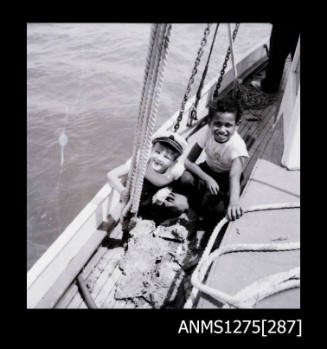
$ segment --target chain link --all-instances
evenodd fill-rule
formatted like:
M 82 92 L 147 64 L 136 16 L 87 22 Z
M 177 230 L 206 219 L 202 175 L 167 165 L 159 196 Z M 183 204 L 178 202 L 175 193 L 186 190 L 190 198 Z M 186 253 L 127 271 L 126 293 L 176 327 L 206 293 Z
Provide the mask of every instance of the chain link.
M 213 96 L 216 97 L 218 96 L 218 90 L 220 89 L 222 80 L 225 73 L 226 68 L 231 54 L 231 47 L 229 46 L 223 63 L 222 68 L 220 72 L 220 76 L 219 77 L 214 91 Z M 233 41 L 235 41 L 240 24 L 241 23 L 237 23 L 234 29 L 232 36 Z
M 174 132 L 177 132 L 178 129 L 182 120 L 184 112 L 186 102 L 187 102 L 191 89 L 191 87 L 194 82 L 195 77 L 197 73 L 197 69 L 200 63 L 202 55 L 203 55 L 203 50 L 207 42 L 207 38 L 210 33 L 210 28 L 211 24 L 207 24 L 207 25 L 204 31 L 199 50 L 198 49 L 197 55 L 191 75 L 189 79 L 185 94 L 184 95 L 176 123 L 174 126 Z

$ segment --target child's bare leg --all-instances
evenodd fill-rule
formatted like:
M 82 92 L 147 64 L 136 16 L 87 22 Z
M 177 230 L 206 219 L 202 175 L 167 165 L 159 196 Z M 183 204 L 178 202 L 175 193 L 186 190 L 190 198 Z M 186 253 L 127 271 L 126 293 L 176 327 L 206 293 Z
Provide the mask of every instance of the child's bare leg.
M 212 195 L 208 190 L 204 195 L 201 206 L 202 208 L 202 213 L 204 221 L 204 227 L 206 231 L 212 231 L 219 221 L 225 216 L 227 207 L 225 198 L 223 194 L 218 193 L 218 195 Z

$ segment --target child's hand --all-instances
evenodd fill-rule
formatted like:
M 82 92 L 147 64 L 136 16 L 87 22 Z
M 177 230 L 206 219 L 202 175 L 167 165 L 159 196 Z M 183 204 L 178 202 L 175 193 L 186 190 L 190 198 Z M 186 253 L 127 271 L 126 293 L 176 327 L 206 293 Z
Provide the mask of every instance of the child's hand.
M 179 194 L 174 193 L 170 193 L 168 197 L 166 199 L 164 203 L 164 206 L 169 207 L 175 207 L 178 211 L 182 212 L 186 211 L 189 207 L 188 202 L 186 196 Z
M 153 204 L 162 205 L 166 199 L 170 194 L 171 193 L 171 189 L 167 187 L 166 187 L 157 191 L 155 195 L 153 196 L 152 201 Z
M 218 194 L 219 190 L 219 185 L 217 183 L 212 177 L 208 176 L 207 177 L 205 181 L 206 184 L 208 189 L 210 190 L 211 194 L 216 195 Z
M 239 218 L 243 215 L 243 210 L 240 204 L 238 203 L 230 203 L 227 209 L 227 216 L 229 220 L 233 221 Z

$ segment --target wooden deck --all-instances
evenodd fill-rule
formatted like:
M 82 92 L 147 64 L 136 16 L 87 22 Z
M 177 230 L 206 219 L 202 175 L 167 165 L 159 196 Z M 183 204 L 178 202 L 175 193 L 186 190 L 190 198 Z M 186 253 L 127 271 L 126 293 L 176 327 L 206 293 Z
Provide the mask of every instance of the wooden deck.
M 98 308 L 126 308 L 135 307 L 132 302 L 124 302 L 115 300 L 114 295 L 115 285 L 121 274 L 118 264 L 124 250 L 116 245 L 120 237 L 120 226 L 117 226 L 111 236 L 111 240 L 106 240 L 95 253 L 91 258 L 83 270 L 82 275 Z M 240 127 L 239 132 L 247 144 L 250 156 L 250 160 L 245 170 L 244 175 L 243 188 L 246 183 L 255 164 L 258 158 L 263 157 L 263 152 L 272 136 L 273 132 L 272 126 L 274 122 L 274 117 L 278 110 L 282 93 L 282 89 L 277 95 L 276 101 L 261 111 L 255 111 L 256 116 L 258 116 L 257 120 L 253 122 L 253 114 L 249 111 L 245 111 L 242 117 L 242 123 Z M 87 308 L 76 283 L 74 281 L 56 304 L 55 308 Z M 271 153 L 277 155 L 281 150 L 271 149 Z

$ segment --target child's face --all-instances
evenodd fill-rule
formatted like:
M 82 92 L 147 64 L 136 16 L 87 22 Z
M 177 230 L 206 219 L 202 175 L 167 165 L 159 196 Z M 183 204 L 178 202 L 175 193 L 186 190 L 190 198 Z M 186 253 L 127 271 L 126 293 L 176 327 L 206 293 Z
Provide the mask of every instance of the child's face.
M 177 158 L 177 153 L 160 143 L 155 143 L 152 149 L 152 151 L 150 157 L 150 165 L 154 171 L 161 173 L 164 173 L 168 168 L 174 164 Z
M 218 112 L 213 115 L 212 119 L 209 124 L 209 126 L 216 142 L 220 143 L 224 143 L 228 141 L 232 136 L 236 130 L 238 126 L 238 123 L 236 123 L 236 117 L 235 113 L 225 112 Z

